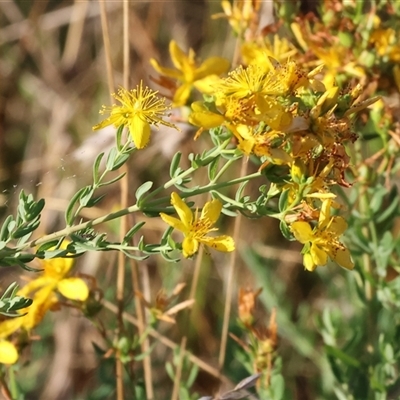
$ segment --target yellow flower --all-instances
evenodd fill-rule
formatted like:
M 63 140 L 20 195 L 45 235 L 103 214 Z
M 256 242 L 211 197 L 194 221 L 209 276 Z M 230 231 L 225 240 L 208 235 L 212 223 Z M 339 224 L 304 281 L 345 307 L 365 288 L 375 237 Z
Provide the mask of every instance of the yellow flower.
M 248 0 L 241 0 L 235 1 L 233 5 L 227 0 L 223 0 L 221 3 L 224 13 L 216 14 L 212 16 L 213 19 L 220 18 L 226 18 L 231 26 L 233 30 L 238 36 L 242 36 L 249 27 L 254 19 L 257 12 L 259 10 L 261 1 L 257 0 L 256 1 Z
M 177 90 L 173 99 L 173 105 L 178 106 L 185 105 L 190 95 L 193 85 L 202 93 L 212 94 L 213 90 L 213 85 L 220 75 L 228 71 L 230 65 L 229 61 L 221 57 L 210 57 L 198 66 L 195 61 L 195 52 L 190 48 L 188 56 L 181 50 L 175 41 L 171 41 L 169 47 L 170 55 L 173 63 L 176 69 L 162 67 L 155 59 L 151 59 L 150 62 L 154 69 L 162 75 L 175 79 L 181 82 L 181 86 Z
M 339 241 L 339 236 L 343 234 L 347 227 L 346 221 L 341 216 L 330 216 L 330 210 L 332 199 L 325 199 L 323 202 L 317 226 L 313 229 L 308 222 L 302 221 L 296 221 L 291 225 L 291 229 L 296 239 L 301 243 L 305 244 L 303 251 L 303 262 L 306 269 L 313 272 L 317 266 L 323 266 L 327 264 L 328 260 L 328 256 L 341 266 L 350 270 L 355 266 L 351 259 L 349 250 Z
M 284 62 L 295 55 L 297 53 L 297 49 L 287 39 L 278 37 L 280 35 L 275 34 L 272 41 L 266 36 L 261 43 L 256 41 L 250 42 L 246 42 L 242 45 L 241 50 L 242 57 L 246 65 L 253 64 L 264 65 L 267 58 L 272 57 L 280 62 Z
M 121 126 L 127 126 L 131 135 L 133 141 L 137 149 L 141 149 L 147 146 L 150 139 L 150 124 L 157 126 L 160 124 L 177 129 L 176 126 L 162 119 L 169 107 L 165 105 L 165 99 L 156 97 L 158 92 L 152 90 L 147 87 L 143 88 L 142 80 L 139 85 L 134 89 L 129 91 L 121 87 L 117 94 L 113 93 L 113 97 L 121 103 L 121 105 L 113 105 L 109 107 L 104 106 L 99 114 L 110 113 L 109 117 L 93 127 L 93 130 L 97 130 L 113 124 L 117 128 Z
M 72 300 L 80 301 L 84 301 L 88 298 L 89 290 L 86 284 L 82 279 L 73 277 L 69 278 L 64 277 L 68 274 L 75 261 L 71 258 L 56 258 L 43 260 L 42 263 L 44 270 L 43 274 L 30 282 L 18 291 L 18 295 L 26 297 L 31 297 L 33 301 L 32 305 L 19 311 L 23 316 L 6 320 L 0 323 L 0 338 L 5 338 L 20 328 L 30 330 L 40 323 L 47 311 L 53 308 L 59 303 L 55 292 L 59 292 L 65 297 Z M 65 249 L 68 243 L 65 240 L 61 248 Z
M 387 29 L 377 29 L 373 31 L 370 37 L 370 42 L 374 45 L 378 55 L 382 57 L 386 55 L 390 51 L 391 47 L 396 41 L 396 31 L 391 28 Z
M 178 214 L 180 219 L 175 218 L 163 213 L 160 213 L 161 218 L 169 225 L 183 233 L 185 237 L 182 244 L 183 254 L 185 258 L 190 257 L 198 251 L 200 242 L 219 251 L 226 252 L 231 252 L 236 248 L 232 237 L 224 235 L 213 237 L 205 236 L 210 232 L 218 230 L 212 227 L 219 218 L 222 208 L 222 203 L 216 199 L 206 203 L 199 218 L 197 211 L 194 215 L 193 212 L 179 196 L 177 193 L 171 193 L 171 202 Z
M 0 363 L 3 364 L 8 364 L 10 365 L 16 363 L 18 359 L 18 352 L 14 345 L 11 342 L 3 340 L 1 341 L 0 342 Z
M 238 148 L 246 155 L 254 154 L 258 157 L 268 157 L 268 161 L 278 165 L 287 164 L 293 160 L 285 151 L 278 147 L 273 147 L 272 142 L 282 136 L 282 132 L 276 131 L 263 132 L 259 133 L 245 125 L 238 125 L 234 126 L 229 126 L 239 141 Z

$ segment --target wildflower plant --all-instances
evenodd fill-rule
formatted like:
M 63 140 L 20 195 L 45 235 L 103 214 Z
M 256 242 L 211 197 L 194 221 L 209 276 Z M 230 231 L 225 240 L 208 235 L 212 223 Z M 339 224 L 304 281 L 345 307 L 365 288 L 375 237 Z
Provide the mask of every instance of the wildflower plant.
M 356 2 L 321 2 L 319 15 L 296 16 L 285 2 L 276 2 L 278 22 L 268 30 L 258 28 L 262 1 L 222 1 L 223 17 L 229 22 L 237 41 L 237 55 L 232 62 L 216 55 L 199 62 L 194 50 L 185 51 L 172 39 L 168 48 L 174 69 L 152 58 L 152 80 L 162 88 L 158 93 L 140 80 L 133 88 L 121 86 L 113 97 L 118 103 L 100 109 L 107 119 L 93 122 L 93 131 L 114 126 L 114 145 L 94 158 L 90 183 L 78 189 L 65 206 L 64 226 L 44 235 L 40 228 L 45 201 L 21 191 L 16 212 L 5 218 L 0 233 L 0 265 L 25 269 L 33 278 L 19 289 L 11 284 L 0 300 L 0 312 L 5 315 L 0 325 L 0 383 L 9 398 L 19 398 L 14 366 L 49 313 L 67 306 L 90 320 L 104 342 L 95 349 L 103 363 L 111 360 L 115 365 L 117 398 L 198 398 L 195 386 L 202 370 L 232 387 L 211 398 L 246 398 L 253 387 L 260 399 L 289 399 L 291 389 L 285 386 L 283 358 L 279 353 L 278 334 L 284 335 L 329 375 L 316 391 L 327 398 L 381 398 L 398 390 L 397 366 L 400 350 L 396 344 L 400 325 L 395 309 L 400 304 L 398 256 L 400 247 L 394 231 L 399 202 L 395 181 L 400 144 L 398 118 L 385 100 L 389 90 L 381 82 L 388 70 L 397 95 L 400 89 L 395 6 L 381 2 L 367 11 Z M 290 321 L 283 299 L 272 304 L 270 292 L 283 285 L 277 273 L 275 286 L 260 279 L 270 290 L 239 289 L 238 299 L 238 324 L 228 345 L 249 378 L 224 371 L 229 322 L 233 272 L 229 275 L 219 358 L 219 371 L 195 356 L 187 346 L 199 296 L 198 281 L 204 259 L 230 260 L 233 266 L 241 254 L 254 274 L 265 277 L 265 269 L 248 239 L 240 235 L 240 219 L 244 218 L 262 223 L 268 219 L 276 220 L 287 247 L 296 242 L 297 255 L 302 265 L 296 273 L 308 277 L 312 272 L 324 280 L 331 272 L 342 284 L 341 302 L 362 304 L 362 311 L 352 306 L 349 313 L 365 330 L 349 334 L 344 328 L 350 317 L 324 306 L 315 318 L 313 332 L 303 336 Z M 167 127 L 169 136 L 179 134 L 178 124 L 192 127 L 193 153 L 180 148 L 170 160 L 166 181 L 131 179 L 136 163 L 159 139 L 154 128 Z M 193 260 L 197 263 L 189 295 L 182 280 L 172 291 L 155 281 L 157 296 L 140 287 L 139 272 L 156 259 L 165 270 Z M 99 278 L 73 272 L 73 264 L 92 252 L 119 253 L 116 287 L 117 308 L 104 298 L 112 285 L 102 287 Z M 156 340 L 174 351 L 172 362 L 163 363 L 173 386 L 171 396 L 154 392 L 151 363 Z M 165 336 L 163 324 L 186 328 L 178 345 Z M 261 322 L 255 314 L 257 297 L 270 308 L 269 324 Z M 103 307 L 116 312 L 115 327 L 107 326 L 99 315 Z M 145 228 L 155 220 L 162 233 L 149 239 Z M 128 301 L 123 292 L 128 269 L 133 283 Z M 102 215 L 88 216 L 110 201 L 114 206 Z M 122 201 L 115 201 L 111 194 L 120 184 Z M 119 220 L 119 237 L 109 226 Z M 144 387 L 136 374 L 142 364 Z M 321 349 L 314 349 L 309 341 L 318 339 Z M 171 114 L 173 107 L 179 109 L 179 122 Z M 334 290 L 326 279 L 326 296 Z M 129 301 L 135 305 L 135 315 L 130 315 Z M 173 305 L 176 296 L 189 296 Z M 344 17 L 340 20 L 335 13 L 340 9 Z

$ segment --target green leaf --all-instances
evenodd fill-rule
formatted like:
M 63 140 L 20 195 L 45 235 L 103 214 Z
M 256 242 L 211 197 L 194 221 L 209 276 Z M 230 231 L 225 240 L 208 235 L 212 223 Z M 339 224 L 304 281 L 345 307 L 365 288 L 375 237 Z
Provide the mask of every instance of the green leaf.
M 122 136 L 124 129 L 124 125 L 120 125 L 116 133 L 116 142 L 117 148 L 120 152 L 121 151 L 123 147 L 122 140 Z
M 152 181 L 148 181 L 144 183 L 136 190 L 135 196 L 137 200 L 138 203 L 146 192 L 147 193 L 152 187 L 153 185 L 153 183 Z
M 279 211 L 282 212 L 286 210 L 288 205 L 288 199 L 290 190 L 289 189 L 285 189 L 280 195 L 278 207 L 279 207 Z
M 123 241 L 123 243 L 128 243 L 132 238 L 135 234 L 137 232 L 144 226 L 146 222 L 142 221 L 134 225 L 125 235 Z
M 247 185 L 249 181 L 246 181 L 241 183 L 235 195 L 235 200 L 239 202 L 243 202 L 242 199 L 244 190 Z
M 193 364 L 191 369 L 190 370 L 189 376 L 188 376 L 186 384 L 189 389 L 194 383 L 196 379 L 198 374 L 199 368 L 196 364 Z
M 12 236 L 14 239 L 18 239 L 23 237 L 26 235 L 30 234 L 40 225 L 40 221 L 39 220 L 34 223 L 29 224 L 31 225 L 26 226 L 22 226 L 16 229 Z
M 172 364 L 169 362 L 168 361 L 165 365 L 165 368 L 168 375 L 172 381 L 174 381 L 175 375 Z
M 236 217 L 240 214 L 236 211 L 234 211 L 229 209 L 225 207 L 223 207 L 221 211 L 221 213 L 230 217 Z
M 386 188 L 377 186 L 379 187 L 374 188 L 374 190 L 373 195 L 369 204 L 369 207 L 374 214 L 381 210 L 383 200 L 387 193 L 388 193 Z
M 107 157 L 106 164 L 106 168 L 108 171 L 112 171 L 114 164 L 116 158 L 118 153 L 117 149 L 113 147 L 109 152 Z
M 108 181 L 100 183 L 98 186 L 99 188 L 105 186 L 112 184 L 122 179 L 126 174 L 125 172 Z
M 343 362 L 345 365 L 357 368 L 361 368 L 361 363 L 356 359 L 350 356 L 338 348 L 332 346 L 326 345 L 324 347 L 326 351 L 327 354 Z
M 101 201 L 106 195 L 107 194 L 103 194 L 99 196 L 94 198 L 90 199 L 87 204 L 86 207 L 91 208 L 89 207 L 93 207 Z
M 82 192 L 79 201 L 82 206 L 86 207 L 90 201 L 94 193 L 95 189 L 90 185 L 91 186 L 86 186 Z
M 10 237 L 9 231 L 10 233 L 9 227 L 10 223 L 14 220 L 12 215 L 9 215 L 4 221 L 0 231 L 0 240 L 5 242 L 6 243 L 9 241 Z
M 101 162 L 103 158 L 105 153 L 103 152 L 97 156 L 95 161 L 93 165 L 93 182 L 95 186 L 98 184 L 99 180 L 99 167 Z
M 124 164 L 126 163 L 126 162 L 129 158 L 130 154 L 128 153 L 122 153 L 124 154 L 120 154 L 115 157 L 111 168 L 107 168 L 111 171 L 114 171 L 118 169 Z
M 171 161 L 169 173 L 171 178 L 173 178 L 176 176 L 179 166 L 182 154 L 183 153 L 177 152 L 173 157 L 172 161 Z
M 208 166 L 208 176 L 210 181 L 213 181 L 217 175 L 220 156 L 218 156 L 213 160 L 212 160 L 210 164 Z
M 380 213 L 376 219 L 377 224 L 378 223 L 382 223 L 386 221 L 387 220 L 391 220 L 393 221 L 395 217 L 398 213 L 399 205 L 400 201 L 399 197 L 397 197 L 392 200 L 391 204 Z
M 82 194 L 87 190 L 85 186 L 79 190 L 79 191 L 75 193 L 67 207 L 65 214 L 65 219 L 68 226 L 71 226 L 75 217 L 74 210 L 75 207 Z
M 26 215 L 27 220 L 30 221 L 31 221 L 39 216 L 45 205 L 45 201 L 44 199 L 40 199 L 38 202 L 34 202 L 30 205 L 29 210 L 29 211 Z
M 42 253 L 43 253 L 51 248 L 53 248 L 57 246 L 60 240 L 59 239 L 55 239 L 55 240 L 50 241 L 43 244 L 37 249 L 36 254 L 38 255 Z
M 293 240 L 293 235 L 289 227 L 285 221 L 281 220 L 280 223 L 280 229 L 282 233 L 283 236 L 288 240 Z

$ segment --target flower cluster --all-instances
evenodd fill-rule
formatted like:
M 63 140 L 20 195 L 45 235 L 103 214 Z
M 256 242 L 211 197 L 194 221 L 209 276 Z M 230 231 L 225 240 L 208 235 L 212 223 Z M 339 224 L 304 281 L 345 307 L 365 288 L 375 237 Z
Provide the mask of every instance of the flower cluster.
M 192 113 L 189 119 L 191 123 L 200 127 L 200 132 L 204 129 L 223 128 L 235 138 L 237 147 L 247 156 L 253 155 L 261 160 L 260 170 L 272 165 L 281 170 L 281 175 L 285 178 L 271 184 L 269 194 L 282 195 L 286 190 L 289 194 L 280 218 L 289 224 L 297 220 L 317 229 L 322 218 L 323 210 L 332 203 L 322 203 L 328 197 L 334 197 L 333 188 L 338 185 L 348 187 L 345 175 L 350 163 L 345 146 L 355 141 L 357 137 L 353 131 L 350 119 L 351 115 L 373 103 L 376 99 L 356 103 L 361 87 L 341 92 L 337 86 L 327 89 L 322 81 L 317 78 L 321 71 L 320 67 L 307 73 L 302 71 L 294 61 L 287 61 L 281 64 L 275 60 L 265 57 L 264 64 L 240 66 L 225 78 L 221 79 L 212 101 L 192 103 Z M 352 263 L 327 252 L 330 258 L 346 268 L 352 268 Z M 315 264 L 305 262 L 306 269 L 312 270 L 318 265 L 326 265 L 327 257 L 319 258 Z M 297 232 L 295 228 L 291 228 L 293 233 Z
M 41 262 L 43 270 L 43 273 L 19 290 L 18 295 L 33 298 L 33 304 L 27 308 L 20 310 L 20 317 L 6 319 L 0 323 L 0 363 L 11 364 L 16 362 L 18 358 L 18 353 L 14 344 L 6 339 L 19 330 L 21 330 L 28 333 L 41 322 L 48 311 L 58 310 L 60 307 L 60 301 L 57 295 L 57 292 L 68 299 L 79 302 L 83 302 L 88 298 L 89 292 L 88 286 L 81 278 L 75 277 L 67 277 L 74 263 L 73 258 L 56 258 L 52 259 L 46 259 Z M 65 249 L 67 245 L 66 240 L 61 247 Z

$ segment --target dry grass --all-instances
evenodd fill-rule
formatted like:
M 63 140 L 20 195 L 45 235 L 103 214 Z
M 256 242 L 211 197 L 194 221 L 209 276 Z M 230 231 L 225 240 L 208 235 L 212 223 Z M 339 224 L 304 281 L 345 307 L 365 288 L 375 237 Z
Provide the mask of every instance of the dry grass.
M 122 84 L 133 86 L 141 79 L 151 86 L 150 75 L 156 75 L 147 61 L 153 56 L 168 64 L 168 41 L 173 38 L 186 48 L 192 47 L 202 55 L 221 54 L 231 58 L 235 44 L 222 21 L 212 22 L 209 17 L 220 5 L 216 2 L 164 1 L 130 2 L 128 12 L 122 1 L 35 1 L 0 2 L 0 147 L 1 214 L 6 215 L 14 210 L 16 198 L 20 189 L 46 199 L 46 205 L 38 235 L 63 228 L 63 211 L 72 194 L 91 179 L 91 165 L 96 154 L 110 147 L 113 138 L 107 132 L 93 133 L 91 127 L 99 121 L 98 112 L 100 105 L 110 103 L 109 90 Z M 212 393 L 220 387 L 222 391 L 230 389 L 247 374 L 235 359 L 236 344 L 232 341 L 224 342 L 228 330 L 239 334 L 235 321 L 238 286 L 265 287 L 262 301 L 267 311 L 278 306 L 278 322 L 282 338 L 279 353 L 282 357 L 288 386 L 297 399 L 313 399 L 313 380 L 320 379 L 318 355 L 311 345 L 319 342 L 312 332 L 313 321 L 307 320 L 307 310 L 321 308 L 321 280 L 336 280 L 339 288 L 343 279 L 328 272 L 313 276 L 303 275 L 298 252 L 292 252 L 290 243 L 283 242 L 277 225 L 269 220 L 245 220 L 237 231 L 239 252 L 228 270 L 229 257 L 204 255 L 195 270 L 193 260 L 170 265 L 159 259 L 152 258 L 146 262 L 126 268 L 124 259 L 117 260 L 116 254 L 87 254 L 77 262 L 80 272 L 95 276 L 107 300 L 99 319 L 110 334 L 114 331 L 131 335 L 142 332 L 148 316 L 134 300 L 134 290 L 141 290 L 147 298 L 154 298 L 161 286 L 171 290 L 178 282 L 187 282 L 188 288 L 181 298 L 196 297 L 196 304 L 190 312 L 183 312 L 176 325 L 161 324 L 159 331 L 150 331 L 149 341 L 142 344 L 143 352 L 155 343 L 153 352 L 141 362 L 130 363 L 127 368 L 140 385 L 144 378 L 149 397 L 158 400 L 171 398 L 174 383 L 165 374 L 164 363 L 172 357 L 172 350 L 181 344 L 189 359 L 201 369 L 193 389 L 203 395 Z M 119 380 L 118 395 L 114 390 L 114 363 L 95 354 L 92 342 L 103 348 L 104 342 L 98 330 L 72 309 L 48 316 L 38 331 L 42 339 L 24 352 L 25 365 L 17 377 L 30 399 L 79 399 L 132 398 L 132 387 L 121 364 L 117 372 L 126 377 Z M 129 166 L 129 177 L 120 189 L 116 184 L 101 204 L 83 214 L 83 218 L 92 218 L 123 206 L 133 195 L 132 190 L 145 180 L 154 180 L 156 185 L 165 180 L 170 158 L 177 148 L 186 155 L 204 145 L 202 141 L 193 144 L 191 128 L 184 126 L 182 133 L 160 131 L 153 135 L 153 146 L 135 158 Z M 158 220 L 149 220 L 144 233 L 148 242 L 157 242 L 165 226 Z M 133 222 L 128 219 L 119 225 L 112 223 L 102 226 L 112 241 Z M 20 270 L 0 269 L 1 285 L 18 277 Z M 223 327 L 225 298 L 231 309 Z M 232 221 L 225 220 L 226 230 L 234 231 Z M 260 319 L 266 319 L 267 312 L 260 312 Z M 296 332 L 296 323 L 304 325 Z

